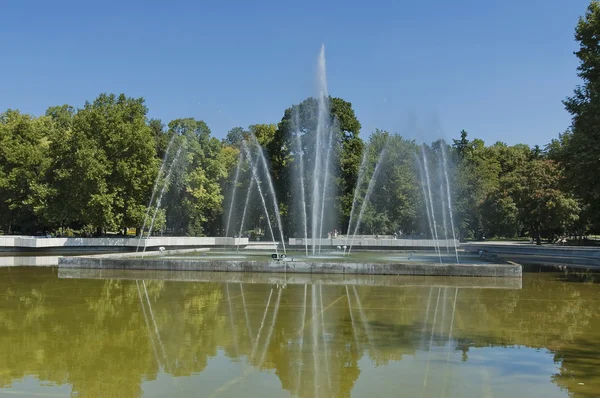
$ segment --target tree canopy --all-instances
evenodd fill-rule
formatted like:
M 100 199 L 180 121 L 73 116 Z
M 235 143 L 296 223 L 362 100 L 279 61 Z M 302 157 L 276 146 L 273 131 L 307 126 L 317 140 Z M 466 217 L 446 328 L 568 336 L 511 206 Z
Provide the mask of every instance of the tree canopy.
M 538 241 L 570 233 L 579 235 L 600 231 L 600 130 L 600 2 L 593 0 L 575 28 L 579 76 L 583 82 L 563 104 L 572 117 L 572 124 L 547 145 L 507 145 L 501 141 L 490 145 L 462 130 L 449 146 L 444 140 L 421 144 L 393 132 L 377 130 L 364 134 L 351 103 L 341 98 L 327 97 L 327 113 L 322 122 L 331 135 L 330 156 L 333 160 L 327 169 L 316 168 L 319 104 L 313 97 L 286 108 L 278 124 L 260 121 L 247 127 L 235 127 L 219 141 L 204 121 L 191 118 L 178 118 L 167 123 L 149 118 L 144 99 L 106 93 L 78 108 L 68 105 L 51 106 L 42 116 L 28 115 L 12 108 L 0 113 L 0 233 L 46 233 L 69 234 L 76 230 L 81 234 L 124 233 L 152 224 L 165 233 L 195 235 L 266 235 L 267 219 L 275 220 L 278 207 L 285 237 L 303 237 L 303 209 L 298 202 L 304 184 L 307 214 L 312 205 L 310 184 L 316 171 L 330 176 L 331 185 L 322 189 L 323 201 L 332 205 L 326 215 L 328 226 L 346 232 L 354 211 L 360 212 L 361 224 L 354 227 L 359 234 L 449 235 L 448 212 L 453 216 L 454 230 L 450 232 L 462 239 L 529 237 Z M 260 201 L 255 190 L 262 188 L 263 196 L 272 196 L 266 181 L 272 180 L 275 197 Z M 443 225 L 433 227 L 430 218 L 444 219 Z M 430 179 L 425 190 L 423 165 Z M 437 198 L 438 206 L 426 200 L 426 196 Z M 261 151 L 266 160 L 258 162 Z

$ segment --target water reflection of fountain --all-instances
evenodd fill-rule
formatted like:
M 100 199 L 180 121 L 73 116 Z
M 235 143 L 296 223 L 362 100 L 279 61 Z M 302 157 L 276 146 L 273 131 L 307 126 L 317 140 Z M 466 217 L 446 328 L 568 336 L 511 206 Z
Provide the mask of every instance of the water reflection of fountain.
M 355 349 L 358 350 L 358 346 L 359 346 L 357 337 L 356 332 L 357 328 L 356 327 L 355 321 L 353 313 L 349 292 L 347 284 L 345 287 L 346 295 L 348 303 L 349 311 L 351 319 L 352 331 L 355 343 Z
M 334 396 L 338 393 L 338 362 L 335 355 L 330 357 L 332 349 L 324 312 L 341 300 L 347 301 L 347 309 L 352 328 L 353 353 L 366 349 L 377 357 L 378 346 L 368 317 L 372 309 L 364 304 L 365 298 L 354 285 L 351 290 L 346 285 L 341 296 L 325 304 L 322 283 L 314 283 L 308 292 L 308 284 L 304 284 L 304 293 L 298 292 L 299 303 L 297 321 L 298 329 L 293 332 L 297 338 L 295 344 L 298 360 L 293 362 L 290 369 L 293 383 L 289 391 L 295 396 L 305 395 L 310 388 L 308 395 L 315 397 Z M 447 287 L 430 287 L 427 306 L 423 314 L 425 321 L 422 333 L 426 340 L 424 351 L 426 355 L 423 372 L 423 381 L 420 387 L 422 395 L 428 395 L 433 386 L 429 379 L 435 364 L 444 360 L 439 355 L 436 342 L 444 341 L 443 333 L 448 333 L 443 355 L 447 358 L 444 367 L 444 391 L 448 378 L 447 367 L 450 357 L 458 291 L 457 287 L 453 298 Z M 241 299 L 246 319 L 246 327 L 252 346 L 252 353 L 248 358 L 248 365 L 239 376 L 235 377 L 216 390 L 211 396 L 219 395 L 239 383 L 255 371 L 265 371 L 263 367 L 271 348 L 272 339 L 276 332 L 279 312 L 283 295 L 283 289 L 278 288 L 277 297 L 273 299 L 274 287 L 270 289 L 257 334 L 253 336 L 249 319 L 245 291 L 240 284 Z M 230 318 L 235 307 L 233 296 L 226 290 L 230 287 L 225 286 L 228 303 L 231 303 Z M 311 344 L 307 347 L 305 343 L 306 328 L 310 328 L 308 333 L 312 335 Z M 305 318 L 310 310 L 310 319 Z M 361 344 L 360 335 L 364 338 Z M 358 318 L 354 317 L 358 310 Z
M 226 283 L 226 291 L 227 299 L 229 310 L 229 315 L 232 332 L 235 347 L 236 357 L 239 356 L 239 348 L 237 338 L 237 334 L 236 332 L 234 319 L 230 294 L 229 287 L 229 283 Z
M 316 295 L 316 286 L 314 283 L 312 286 L 311 304 L 312 312 L 311 314 L 312 318 L 312 327 L 313 347 L 312 345 L 314 380 L 313 379 L 314 387 L 314 397 L 318 398 L 319 394 L 318 386 L 319 384 L 319 378 L 320 372 L 319 372 L 318 349 L 318 326 Z
M 148 336 L 150 340 L 153 350 L 156 362 L 159 369 L 162 369 L 162 366 L 158 357 L 158 355 L 152 333 L 150 331 L 150 327 L 146 311 L 141 294 L 141 291 L 139 285 L 139 283 L 136 279 L 136 285 L 139 297 L 141 307 L 142 307 L 143 314 L 146 326 L 148 332 Z
M 427 382 L 430 366 L 430 362 L 433 342 L 434 334 L 435 329 L 436 325 L 438 309 L 440 298 L 441 288 L 438 288 L 438 293 L 436 303 L 431 331 L 431 335 L 429 343 L 428 355 L 426 369 L 424 377 L 422 393 L 422 397 L 426 388 Z
M 307 293 L 307 283 L 304 286 L 304 297 L 302 311 L 302 319 L 300 328 L 299 333 L 300 342 L 299 347 L 300 360 L 298 366 L 298 370 L 297 383 L 296 388 L 295 395 L 298 396 L 301 383 L 302 372 L 304 363 L 302 359 L 303 348 L 304 340 L 304 333 L 306 313 Z

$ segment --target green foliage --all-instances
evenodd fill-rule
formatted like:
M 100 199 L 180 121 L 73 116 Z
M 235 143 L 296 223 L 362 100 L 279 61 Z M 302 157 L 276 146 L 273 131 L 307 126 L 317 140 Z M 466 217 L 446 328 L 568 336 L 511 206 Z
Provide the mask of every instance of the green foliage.
M 568 178 L 569 186 L 577 197 L 581 199 L 584 204 L 585 213 L 584 217 L 591 222 L 595 231 L 600 230 L 600 182 L 596 177 L 600 172 L 600 159 L 598 155 L 600 151 L 600 3 L 592 0 L 585 15 L 579 19 L 575 32 L 575 38 L 579 43 L 579 49 L 575 54 L 580 62 L 578 75 L 583 82 L 582 86 L 577 86 L 572 97 L 567 98 L 564 102 L 566 108 L 572 115 L 571 133 L 567 133 L 560 137 L 558 141 L 551 143 L 550 151 L 555 158 L 563 163 Z
M 368 161 L 363 184 L 360 188 L 356 207 L 360 208 L 370 180 L 378 161 L 382 162 L 376 179 L 370 199 L 362 219 L 362 226 L 358 233 L 373 234 L 392 234 L 399 231 L 405 234 L 413 234 L 419 232 L 421 224 L 420 214 L 421 192 L 415 165 L 415 154 L 418 146 L 412 141 L 408 141 L 399 135 L 377 130 L 371 136 L 367 147 L 368 153 Z M 358 215 L 358 209 L 354 213 Z
M 158 168 L 158 160 L 156 156 L 156 146 L 152 132 L 146 121 L 147 110 L 142 99 L 127 98 L 125 95 L 101 94 L 93 103 L 88 103 L 73 116 L 71 123 L 58 123 L 62 126 L 51 148 L 53 163 L 48 180 L 54 191 L 53 203 L 48 214 L 60 225 L 77 221 L 82 223 L 95 225 L 99 231 L 106 229 L 123 229 L 130 225 L 141 225 L 151 190 Z
M 314 98 L 309 98 L 301 103 L 285 110 L 284 115 L 278 126 L 272 141 L 267 146 L 267 152 L 271 165 L 271 170 L 278 199 L 282 204 L 283 221 L 290 233 L 297 236 L 301 235 L 302 227 L 297 221 L 302 219 L 301 210 L 293 205 L 293 198 L 301 195 L 298 181 L 303 177 L 306 187 L 310 187 L 314 170 L 316 149 L 314 145 L 318 122 L 318 101 Z M 326 195 L 326 200 L 334 203 L 336 207 L 336 214 L 331 214 L 329 228 L 335 228 L 337 224 L 347 225 L 364 142 L 359 138 L 360 123 L 356 117 L 351 103 L 339 98 L 329 97 L 330 113 L 325 122 L 327 128 L 333 130 L 333 137 L 331 158 L 337 160 L 329 172 L 336 177 L 334 185 Z M 311 196 L 312 190 L 307 188 L 307 213 L 310 214 Z M 304 175 L 300 173 L 299 162 L 300 152 L 304 156 Z M 301 148 L 297 147 L 300 140 Z
M 200 235 L 208 232 L 217 233 L 210 230 L 209 224 L 217 220 L 222 211 L 222 204 L 223 200 L 222 185 L 236 160 L 235 155 L 228 147 L 223 146 L 219 140 L 210 136 L 210 130 L 205 122 L 188 118 L 172 120 L 169 124 L 169 133 L 180 136 L 183 140 L 181 156 L 181 161 L 183 173 L 174 175 L 174 181 L 169 192 L 165 206 L 167 211 L 167 227 L 178 233 L 184 233 L 190 235 Z
M 30 233 L 43 232 L 47 225 L 44 218 L 44 207 L 47 202 L 49 192 L 43 180 L 44 175 L 50 167 L 50 159 L 48 155 L 49 139 L 54 133 L 54 124 L 51 118 L 45 117 L 35 118 L 13 110 L 0 114 L 0 226 L 9 233 L 13 232 Z

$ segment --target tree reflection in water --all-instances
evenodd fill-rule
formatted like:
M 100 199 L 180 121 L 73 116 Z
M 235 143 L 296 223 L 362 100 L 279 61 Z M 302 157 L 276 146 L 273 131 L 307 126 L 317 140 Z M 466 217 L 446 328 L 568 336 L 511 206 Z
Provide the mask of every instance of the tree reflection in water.
M 282 388 L 294 396 L 309 397 L 349 396 L 359 382 L 372 382 L 374 369 L 414 362 L 413 371 L 421 377 L 414 394 L 426 396 L 458 396 L 457 378 L 476 378 L 490 394 L 496 389 L 493 369 L 513 366 L 509 363 L 484 361 L 477 371 L 469 369 L 469 351 L 492 348 L 510 350 L 523 346 L 548 350 L 557 365 L 556 372 L 548 372 L 545 383 L 552 383 L 574 396 L 597 396 L 600 392 L 600 317 L 596 308 L 600 293 L 600 287 L 590 275 L 524 274 L 522 290 L 446 287 L 433 277 L 430 285 L 397 287 L 306 284 L 275 286 L 265 284 L 178 282 L 147 280 L 58 279 L 51 269 L 0 269 L 0 280 L 4 293 L 0 297 L 0 386 L 7 389 L 28 375 L 48 384 L 70 385 L 73 393 L 83 397 L 143 396 L 143 383 L 158 379 L 161 374 L 171 377 L 197 377 L 220 355 L 243 366 L 243 372 L 224 375 L 226 383 L 205 381 L 200 387 L 204 396 L 228 396 L 243 387 L 246 395 L 261 395 L 261 386 L 249 382 L 265 372 L 276 375 Z M 381 383 L 411 383 L 403 373 L 391 380 L 381 379 Z M 518 395 L 518 382 L 512 391 Z

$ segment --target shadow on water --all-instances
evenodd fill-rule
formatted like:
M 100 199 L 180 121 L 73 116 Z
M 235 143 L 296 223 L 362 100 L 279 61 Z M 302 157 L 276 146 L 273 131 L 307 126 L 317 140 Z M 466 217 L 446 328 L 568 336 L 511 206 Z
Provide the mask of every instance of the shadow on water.
M 318 280 L 292 284 L 238 281 L 234 283 L 190 281 L 58 278 L 54 269 L 14 268 L 0 271 L 0 392 L 26 395 L 41 391 L 50 394 L 55 390 L 82 396 L 189 395 L 201 390 L 205 396 L 280 396 L 319 397 L 376 394 L 387 396 L 401 388 L 408 396 L 520 396 L 528 391 L 530 395 L 591 397 L 600 394 L 600 316 L 597 310 L 600 288 L 597 283 L 575 283 L 581 275 L 545 272 L 524 274 L 522 286 L 503 289 L 440 283 L 440 279 L 423 277 L 417 285 L 413 280 L 389 286 L 383 285 L 322 283 Z

